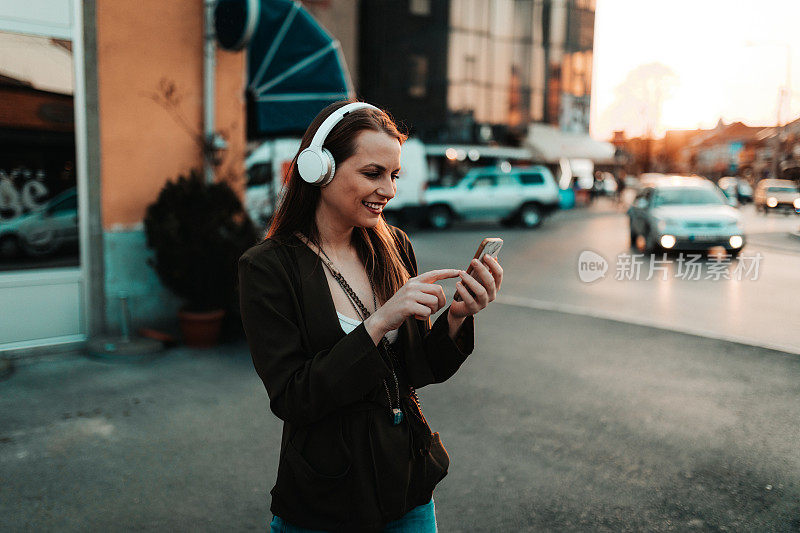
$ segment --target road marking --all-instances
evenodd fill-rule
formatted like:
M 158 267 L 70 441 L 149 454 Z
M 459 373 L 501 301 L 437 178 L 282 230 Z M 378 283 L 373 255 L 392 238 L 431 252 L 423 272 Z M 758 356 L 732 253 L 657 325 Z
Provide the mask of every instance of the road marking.
M 600 311 L 595 309 L 569 304 L 553 302 L 517 296 L 498 294 L 494 302 L 506 305 L 539 310 L 554 311 L 615 321 L 692 335 L 750 346 L 774 350 L 796 355 L 800 355 L 800 346 L 778 343 L 764 342 L 753 338 L 722 334 L 711 330 L 677 325 L 675 326 L 666 325 L 655 320 L 630 316 L 625 314 L 608 311 Z

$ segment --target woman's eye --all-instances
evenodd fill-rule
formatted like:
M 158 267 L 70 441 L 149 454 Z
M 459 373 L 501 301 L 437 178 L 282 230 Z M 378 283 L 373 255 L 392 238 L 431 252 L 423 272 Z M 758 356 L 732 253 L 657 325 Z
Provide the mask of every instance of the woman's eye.
M 376 179 L 380 177 L 380 173 L 365 173 L 366 176 L 372 179 Z M 399 178 L 399 174 L 394 174 L 390 177 L 395 180 Z

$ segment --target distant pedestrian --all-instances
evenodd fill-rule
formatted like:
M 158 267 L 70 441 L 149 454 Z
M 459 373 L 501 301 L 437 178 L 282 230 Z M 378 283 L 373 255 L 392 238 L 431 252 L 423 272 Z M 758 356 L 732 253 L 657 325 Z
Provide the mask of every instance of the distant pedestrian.
M 448 380 L 474 350 L 474 315 L 495 299 L 504 271 L 493 258 L 473 264 L 473 275 L 452 267 L 419 273 L 413 245 L 405 232 L 387 224 L 380 213 L 395 194 L 402 144 L 406 139 L 386 112 L 368 104 L 342 101 L 323 108 L 305 132 L 288 177 L 286 194 L 276 213 L 265 240 L 247 250 L 238 261 L 242 320 L 254 365 L 267 390 L 270 410 L 284 422 L 276 483 L 271 492 L 271 532 L 301 532 L 325 530 L 377 532 L 389 527 L 393 531 L 436 532 L 433 490 L 449 470 L 449 456 L 437 432 L 432 431 L 422 413 L 415 388 Z M 431 324 L 430 317 L 446 305 L 444 290 L 435 281 L 455 277 L 462 301 L 454 302 Z
M 623 194 L 625 190 L 626 186 L 625 179 L 626 173 L 624 170 L 620 170 L 618 176 L 616 177 L 617 185 L 615 196 L 616 204 L 619 206 L 623 206 L 624 200 Z

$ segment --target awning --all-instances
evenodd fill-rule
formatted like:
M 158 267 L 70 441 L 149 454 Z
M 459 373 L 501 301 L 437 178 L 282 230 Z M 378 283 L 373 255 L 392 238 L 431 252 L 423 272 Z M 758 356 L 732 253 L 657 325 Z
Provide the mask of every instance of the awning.
M 563 159 L 588 159 L 597 164 L 615 164 L 614 154 L 616 149 L 613 144 L 592 139 L 590 135 L 564 132 L 553 126 L 546 124 L 535 123 L 529 125 L 526 144 L 536 157 L 540 158 L 543 162 L 556 163 Z
M 337 100 L 353 98 L 355 92 L 338 42 L 297 2 L 289 0 L 260 0 L 260 15 L 257 27 L 248 47 L 248 89 L 251 135 L 255 136 L 282 133 L 302 133 L 320 110 Z

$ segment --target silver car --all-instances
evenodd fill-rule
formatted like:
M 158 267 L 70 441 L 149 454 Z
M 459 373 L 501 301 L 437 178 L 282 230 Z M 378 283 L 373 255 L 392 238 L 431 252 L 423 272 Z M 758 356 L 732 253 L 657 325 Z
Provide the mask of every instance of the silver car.
M 713 247 L 724 247 L 732 257 L 737 256 L 745 244 L 745 236 L 740 212 L 729 205 L 726 197 L 713 183 L 701 178 L 675 176 L 659 180 L 641 189 L 627 213 L 629 217 L 631 246 L 647 253 L 671 251 L 705 251 Z
M 495 219 L 506 225 L 518 224 L 530 228 L 539 226 L 545 217 L 559 208 L 559 191 L 558 186 L 550 170 L 544 166 L 513 167 L 509 166 L 505 168 L 501 166 L 471 169 L 454 187 L 431 187 L 426 190 L 424 196 L 427 207 L 429 225 L 437 229 L 447 228 L 454 219 Z

